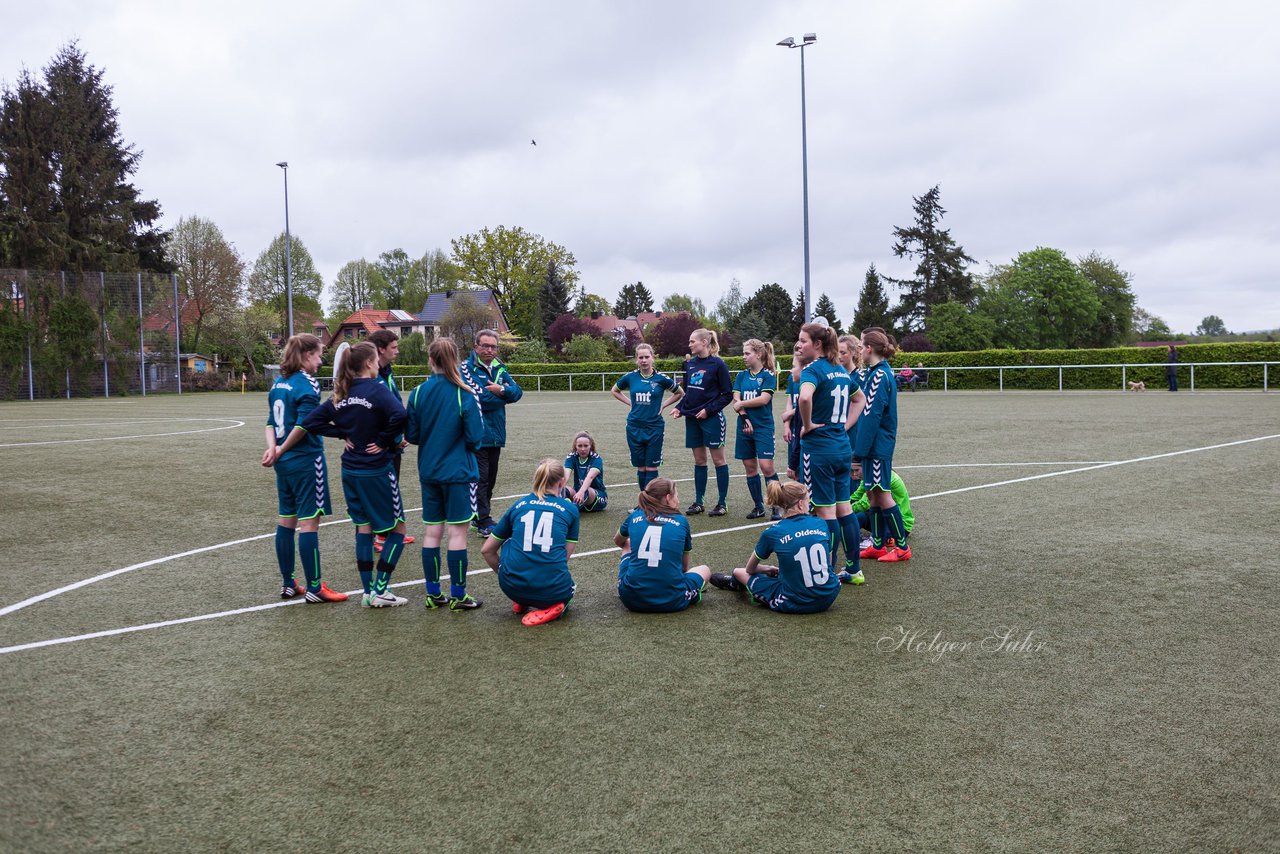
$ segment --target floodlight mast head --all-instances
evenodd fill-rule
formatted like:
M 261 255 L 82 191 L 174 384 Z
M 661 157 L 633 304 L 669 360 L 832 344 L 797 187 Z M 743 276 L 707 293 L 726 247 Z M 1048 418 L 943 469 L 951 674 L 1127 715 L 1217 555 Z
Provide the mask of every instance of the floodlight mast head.
M 793 37 L 788 36 L 782 40 L 777 43 L 777 46 L 782 46 L 790 48 L 796 47 L 795 41 Z
M 277 165 L 277 166 L 282 168 L 287 169 L 288 165 L 287 161 L 282 161 L 275 164 Z
M 806 45 L 811 43 L 816 42 L 817 38 L 816 33 L 806 33 L 803 37 L 803 43 Z

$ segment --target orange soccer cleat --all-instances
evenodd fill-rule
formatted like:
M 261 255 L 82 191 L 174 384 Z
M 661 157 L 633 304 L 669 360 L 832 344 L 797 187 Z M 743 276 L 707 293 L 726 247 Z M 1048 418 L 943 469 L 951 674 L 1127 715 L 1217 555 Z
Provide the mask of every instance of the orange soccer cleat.
M 897 562 L 910 560 L 912 556 L 911 548 L 905 545 L 900 547 L 893 547 L 889 549 L 886 554 L 878 558 L 878 562 Z
M 524 615 L 522 619 L 522 623 L 527 626 L 535 626 L 550 622 L 555 620 L 562 616 L 565 611 L 565 605 L 562 603 L 558 603 L 548 608 L 533 610 Z

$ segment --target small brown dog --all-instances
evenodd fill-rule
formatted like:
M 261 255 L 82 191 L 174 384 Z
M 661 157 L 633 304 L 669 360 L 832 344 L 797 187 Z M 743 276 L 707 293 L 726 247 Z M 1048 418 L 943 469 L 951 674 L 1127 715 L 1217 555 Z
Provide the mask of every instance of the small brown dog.
M 1135 382 L 1131 381 L 1127 383 L 1129 391 L 1139 392 L 1146 391 L 1145 382 L 1141 381 L 1137 381 Z

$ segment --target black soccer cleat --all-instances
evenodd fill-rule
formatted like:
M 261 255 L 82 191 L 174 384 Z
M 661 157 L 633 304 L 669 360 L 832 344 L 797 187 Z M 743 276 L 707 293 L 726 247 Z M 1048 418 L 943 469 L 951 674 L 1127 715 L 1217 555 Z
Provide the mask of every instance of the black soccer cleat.
M 725 505 L 722 503 L 717 503 L 708 514 L 708 516 L 713 517 L 725 516 L 727 512 Z
M 740 592 L 746 590 L 745 586 L 731 574 L 727 573 L 712 573 L 709 579 L 711 585 L 719 589 Z
M 749 520 L 753 520 L 762 518 L 767 514 L 763 506 L 758 505 L 745 517 Z
M 705 508 L 701 503 L 695 502 L 686 509 L 686 515 L 695 515 L 705 513 Z

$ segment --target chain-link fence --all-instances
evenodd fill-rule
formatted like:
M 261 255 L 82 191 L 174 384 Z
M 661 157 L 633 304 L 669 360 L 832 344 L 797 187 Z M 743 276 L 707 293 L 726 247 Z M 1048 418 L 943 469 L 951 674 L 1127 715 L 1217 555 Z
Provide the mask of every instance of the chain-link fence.
M 176 275 L 148 273 L 77 273 L 0 269 L 0 399 L 30 399 L 180 392 L 193 386 L 201 373 L 214 371 L 214 361 L 202 354 L 184 352 L 182 337 L 193 306 L 179 299 Z

